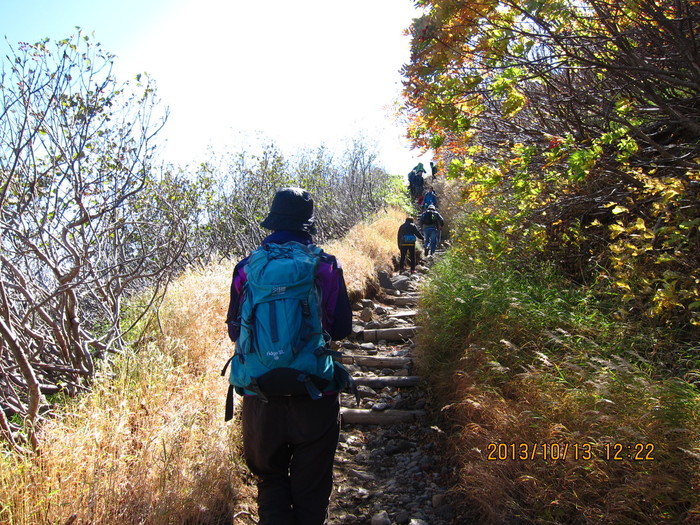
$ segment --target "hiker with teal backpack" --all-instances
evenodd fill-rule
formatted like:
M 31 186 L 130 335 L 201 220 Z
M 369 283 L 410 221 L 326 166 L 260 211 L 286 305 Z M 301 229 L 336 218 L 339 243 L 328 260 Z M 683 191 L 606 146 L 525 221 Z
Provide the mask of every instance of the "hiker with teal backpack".
M 235 353 L 227 365 L 230 369 L 226 413 L 227 420 L 233 416 L 233 391 L 243 396 L 242 413 L 244 455 L 248 467 L 258 480 L 258 509 L 260 525 L 322 525 L 326 520 L 333 479 L 333 465 L 340 429 L 339 391 L 351 379 L 328 346 L 330 341 L 344 338 L 351 332 L 352 314 L 342 270 L 336 259 L 313 244 L 314 225 L 313 202 L 308 192 L 299 188 L 284 188 L 275 194 L 270 211 L 260 226 L 273 231 L 256 250 L 236 265 L 233 273 L 227 322 L 230 339 L 236 343 Z
M 436 208 L 432 203 L 421 216 L 421 225 L 426 241 L 424 245 L 424 255 L 426 256 L 434 254 L 437 246 L 439 234 L 444 224 L 444 220 Z
M 414 223 L 413 217 L 407 217 L 404 223 L 399 228 L 397 236 L 397 240 L 400 253 L 399 273 L 403 272 L 403 268 L 407 254 L 410 259 L 410 267 L 411 273 L 415 273 L 416 257 L 415 247 L 417 238 L 423 240 L 423 236 Z

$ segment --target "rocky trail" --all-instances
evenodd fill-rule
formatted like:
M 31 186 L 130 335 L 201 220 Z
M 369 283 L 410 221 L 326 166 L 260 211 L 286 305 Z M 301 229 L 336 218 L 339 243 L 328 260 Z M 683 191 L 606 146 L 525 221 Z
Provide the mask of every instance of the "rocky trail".
M 415 319 L 419 283 L 429 269 L 421 265 L 413 275 L 381 276 L 382 293 L 374 300 L 363 300 L 355 306 L 353 336 L 339 343 L 344 356 L 342 360 L 355 379 L 360 397 L 359 406 L 353 395 L 344 393 L 342 399 L 342 426 L 334 473 L 334 490 L 331 500 L 329 525 L 448 525 L 454 523 L 455 511 L 444 495 L 451 468 L 442 462 L 440 451 L 440 430 L 430 423 L 426 396 L 420 378 L 414 374 L 413 361 L 417 329 Z

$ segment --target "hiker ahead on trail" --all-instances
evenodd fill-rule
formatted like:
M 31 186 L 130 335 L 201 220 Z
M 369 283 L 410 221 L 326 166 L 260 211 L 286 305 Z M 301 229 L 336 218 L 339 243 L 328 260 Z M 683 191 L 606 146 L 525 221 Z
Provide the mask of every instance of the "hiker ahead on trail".
M 273 231 L 256 250 L 236 265 L 233 275 L 227 320 L 229 336 L 236 344 L 235 353 L 230 362 L 230 383 L 226 419 L 232 416 L 233 390 L 243 395 L 242 414 L 244 456 L 249 469 L 258 479 L 259 525 L 299 524 L 321 525 L 325 522 L 332 488 L 334 458 L 339 436 L 340 403 L 338 391 L 350 377 L 328 347 L 328 341 L 345 338 L 352 329 L 352 312 L 342 271 L 336 259 L 313 244 L 311 235 L 315 233 L 312 199 L 307 191 L 298 188 L 286 188 L 275 193 L 270 212 L 260 226 Z
M 434 180 L 437 178 L 437 174 L 439 170 L 439 168 L 435 162 L 431 161 L 430 163 L 432 180 Z
M 424 238 L 420 231 L 414 223 L 414 219 L 409 216 L 399 228 L 397 238 L 398 245 L 400 252 L 399 272 L 402 273 L 407 254 L 410 258 L 410 267 L 411 273 L 415 273 L 416 257 L 415 245 L 417 238 L 423 239 Z
M 422 207 L 424 210 L 428 208 L 428 206 L 432 205 L 436 208 L 438 208 L 438 199 L 433 187 L 431 186 L 424 196 L 422 202 Z
M 443 217 L 437 211 L 434 205 L 429 205 L 426 211 L 421 214 L 421 226 L 426 240 L 424 248 L 424 255 L 434 254 L 437 246 L 439 233 L 444 223 Z
M 408 175 L 409 190 L 410 196 L 412 201 L 415 201 L 423 195 L 424 187 L 424 180 L 422 174 L 415 172 L 417 171 L 412 170 Z
M 426 174 L 426 171 L 423 165 L 423 163 L 419 162 L 413 169 L 413 171 L 420 175 L 422 177 L 425 172 Z
M 415 183 L 416 187 L 416 193 L 414 199 L 416 199 L 423 195 L 424 189 L 424 175 L 426 172 L 424 168 L 422 163 L 418 163 L 413 169 L 413 171 L 416 175 Z
M 412 201 L 415 201 L 423 195 L 424 189 L 424 179 L 423 174 L 426 173 L 422 163 L 419 163 L 409 172 L 408 177 L 409 190 Z

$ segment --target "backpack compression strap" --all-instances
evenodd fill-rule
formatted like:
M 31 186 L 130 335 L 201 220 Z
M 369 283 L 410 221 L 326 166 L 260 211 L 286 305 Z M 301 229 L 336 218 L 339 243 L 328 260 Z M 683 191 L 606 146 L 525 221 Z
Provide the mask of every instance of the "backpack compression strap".
M 308 374 L 300 373 L 297 380 L 303 383 L 311 399 L 316 400 L 321 399 L 323 395 L 313 382 Z
M 233 414 L 234 386 L 229 383 L 225 405 L 225 421 L 229 421 L 233 418 Z

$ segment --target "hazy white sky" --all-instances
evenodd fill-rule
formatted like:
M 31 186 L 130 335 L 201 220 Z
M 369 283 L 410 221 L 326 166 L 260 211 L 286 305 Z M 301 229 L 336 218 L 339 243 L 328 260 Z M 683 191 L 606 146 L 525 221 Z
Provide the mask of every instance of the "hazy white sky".
M 411 0 L 118 0 L 0 0 L 0 34 L 14 44 L 20 41 L 34 42 L 44 37 L 63 38 L 75 33 L 76 25 L 93 34 L 106 50 L 117 55 L 116 68 L 120 80 L 132 79 L 138 72 L 147 72 L 156 80 L 160 97 L 170 107 L 170 118 L 160 138 L 168 140 L 162 153 L 166 160 L 182 164 L 204 160 L 207 146 L 240 145 L 243 139 L 260 133 L 275 140 L 288 154 L 302 147 L 316 147 L 323 143 L 334 149 L 361 133 L 377 145 L 382 165 L 392 173 L 405 174 L 420 160 L 427 164 L 431 157 L 409 149 L 402 127 L 392 119 L 401 88 L 400 68 L 409 57 L 409 38 L 402 33 L 419 14 Z

